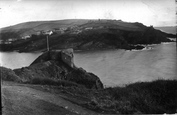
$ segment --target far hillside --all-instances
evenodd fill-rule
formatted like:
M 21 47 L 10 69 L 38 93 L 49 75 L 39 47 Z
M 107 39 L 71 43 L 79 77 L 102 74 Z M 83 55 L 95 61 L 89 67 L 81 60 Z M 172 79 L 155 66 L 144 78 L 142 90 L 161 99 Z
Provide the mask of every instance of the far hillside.
M 69 19 L 67 20 L 63 20 L 47 21 L 38 21 L 26 22 L 11 26 L 3 28 L 1 28 L 1 39 L 8 39 L 10 38 L 15 39 L 19 39 L 23 37 L 24 36 L 35 34 L 37 34 L 41 32 L 41 31 L 56 30 L 54 29 L 66 28 L 71 27 L 75 25 L 80 25 L 85 23 L 89 21 L 88 20 L 80 19 L 81 20 L 73 19 Z M 9 35 L 6 35 L 7 34 Z
M 81 19 L 66 19 L 68 20 L 48 21 L 44 21 L 28 22 L 19 24 L 1 29 L 1 33 L 0 50 L 3 51 L 16 51 L 23 52 L 42 51 L 46 51 L 46 41 L 47 35 L 49 38 L 49 43 L 50 49 L 61 49 L 72 48 L 75 50 L 91 50 L 114 49 L 129 49 L 127 50 L 136 49 L 141 49 L 145 47 L 136 45 L 140 44 L 158 44 L 162 42 L 172 42 L 167 38 L 172 38 L 177 37 L 172 34 L 168 34 L 162 31 L 156 29 L 152 26 L 146 26 L 141 23 L 137 22 L 133 23 L 127 22 L 120 20 L 113 20 L 99 19 L 95 20 Z
M 166 26 L 162 27 L 153 27 L 167 33 L 176 34 L 177 32 L 176 27 L 177 29 L 177 26 Z

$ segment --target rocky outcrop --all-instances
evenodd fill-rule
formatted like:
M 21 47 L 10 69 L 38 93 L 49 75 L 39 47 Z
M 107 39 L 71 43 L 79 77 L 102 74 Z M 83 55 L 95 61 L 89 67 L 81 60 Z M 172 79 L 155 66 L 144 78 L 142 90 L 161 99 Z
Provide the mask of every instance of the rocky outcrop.
M 92 73 L 89 73 L 84 70 L 84 69 L 76 67 L 74 64 L 73 59 L 73 55 L 72 50 L 66 50 L 64 51 L 52 51 L 46 52 L 39 56 L 30 66 L 21 68 L 19 69 L 15 69 L 14 71 L 17 76 L 19 76 L 23 83 L 24 82 L 30 82 L 32 79 L 37 78 L 49 78 L 53 80 L 64 80 L 74 82 L 80 85 L 82 85 L 90 89 L 101 89 L 103 88 L 103 84 L 102 83 L 98 77 Z M 67 61 L 65 60 L 65 56 L 67 57 Z M 63 56 L 63 52 L 65 52 L 64 54 Z
M 67 49 L 65 50 L 58 50 L 46 52 L 44 53 L 40 56 L 33 62 L 32 63 L 31 65 L 41 62 L 44 62 L 50 60 L 58 61 L 62 61 L 69 66 L 73 68 L 74 67 L 74 63 L 73 58 L 74 58 L 73 53 L 73 49 Z
M 75 68 L 75 69 L 71 71 L 68 73 L 67 72 L 66 79 L 67 80 L 80 84 L 81 84 L 88 88 L 93 89 L 101 89 L 103 88 L 103 84 L 102 83 L 98 77 L 92 73 L 90 73 L 86 72 L 83 68 Z

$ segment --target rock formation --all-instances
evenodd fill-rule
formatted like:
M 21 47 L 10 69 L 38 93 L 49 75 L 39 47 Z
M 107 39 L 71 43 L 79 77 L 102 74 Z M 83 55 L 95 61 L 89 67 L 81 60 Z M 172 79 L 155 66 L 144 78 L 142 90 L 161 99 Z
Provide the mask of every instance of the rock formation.
M 21 68 L 22 69 L 16 69 L 14 70 L 15 74 L 21 78 L 22 82 L 30 82 L 32 79 L 37 78 L 49 78 L 55 80 L 64 80 L 74 82 L 80 85 L 82 85 L 90 89 L 94 88 L 95 89 L 99 89 L 103 88 L 103 85 L 99 78 L 95 75 L 93 73 L 89 73 L 84 70 L 84 69 L 76 67 L 74 64 L 73 59 L 74 58 L 72 49 L 68 49 L 70 50 L 54 51 L 52 51 L 46 52 L 39 56 L 30 66 Z

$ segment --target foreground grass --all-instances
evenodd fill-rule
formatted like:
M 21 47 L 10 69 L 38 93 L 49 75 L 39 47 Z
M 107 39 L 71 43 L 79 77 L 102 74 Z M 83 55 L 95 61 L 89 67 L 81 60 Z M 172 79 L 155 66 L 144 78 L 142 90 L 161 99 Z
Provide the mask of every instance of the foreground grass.
M 56 80 L 49 78 L 36 77 L 34 78 L 33 78 L 30 80 L 31 81 L 26 83 L 33 84 L 48 85 L 56 86 L 69 87 L 73 87 L 71 86 L 77 87 L 81 87 L 79 88 L 85 87 L 74 82 L 63 80 Z
M 72 87 L 45 86 L 42 89 L 38 87 L 38 89 L 48 91 L 62 95 L 66 99 L 72 101 L 72 102 L 90 109 L 100 113 L 114 114 L 118 113 L 125 114 L 133 114 L 138 113 L 149 114 L 176 113 L 177 113 L 177 80 L 156 80 L 158 81 L 148 82 L 139 82 L 131 84 L 128 85 L 124 87 L 120 87 L 106 88 L 102 90 L 94 90 L 83 88 L 76 86 L 72 85 Z
M 148 114 L 153 113 L 173 113 L 177 112 L 177 81 L 167 80 L 169 81 L 161 80 L 157 80 L 159 81 L 135 83 L 128 85 L 125 87 L 121 87 L 107 88 L 100 92 L 94 96 L 94 99 L 91 104 L 95 104 L 99 109 L 104 110 L 112 110 L 112 112 L 125 113 L 123 114 L 138 113 L 144 113 Z
M 101 90 L 88 89 L 83 86 L 73 82 L 62 80 L 56 80 L 48 78 L 40 78 L 42 77 L 36 78 L 36 77 L 29 80 L 30 82 L 25 83 L 28 84 L 38 84 L 36 85 L 29 85 L 30 87 L 40 89 L 38 90 L 43 90 L 59 94 L 64 96 L 62 97 L 77 104 L 100 113 L 106 113 L 110 114 L 112 113 L 131 114 L 136 113 L 151 114 L 159 113 L 157 114 L 170 113 L 177 113 L 177 80 L 159 80 L 151 82 L 140 82 L 127 85 L 125 87 L 121 87 L 105 88 Z M 3 80 L 19 82 L 20 83 L 24 83 L 19 77 L 15 75 L 15 73 L 9 69 L 5 73 L 4 68 L 1 68 L 1 75 L 3 76 Z

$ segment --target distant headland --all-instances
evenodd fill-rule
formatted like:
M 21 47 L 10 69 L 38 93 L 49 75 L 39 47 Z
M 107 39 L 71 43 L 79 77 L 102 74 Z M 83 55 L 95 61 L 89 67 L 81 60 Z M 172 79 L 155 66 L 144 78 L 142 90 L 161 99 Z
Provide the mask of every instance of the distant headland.
M 91 50 L 114 49 L 129 49 L 127 50 L 136 49 L 141 49 L 145 48 L 139 44 L 158 44 L 162 42 L 173 42 L 169 38 L 176 38 L 176 35 L 168 33 L 166 33 L 156 29 L 152 26 L 147 27 L 141 23 L 136 22 L 134 23 L 124 22 L 121 20 L 112 20 L 100 19 L 96 20 L 80 19 L 67 19 L 69 20 L 47 21 L 40 21 L 28 22 L 19 24 L 1 29 L 1 33 L 0 50 L 3 51 L 12 51 L 27 52 L 42 51 L 46 51 L 46 39 L 48 36 L 48 41 L 50 48 L 56 50 L 68 48 L 72 48 L 75 50 Z

